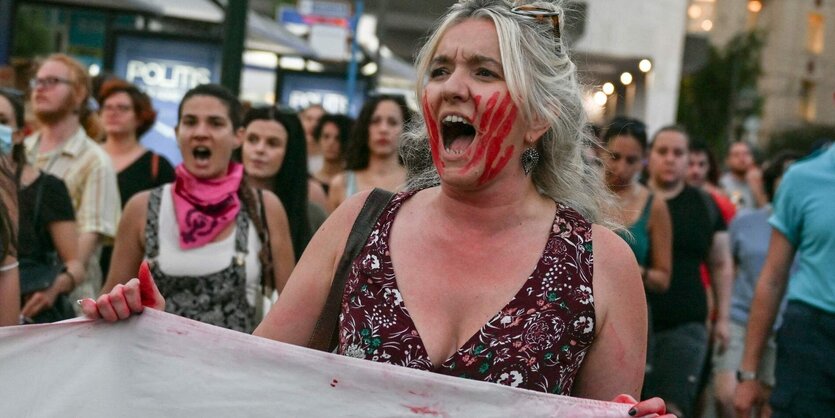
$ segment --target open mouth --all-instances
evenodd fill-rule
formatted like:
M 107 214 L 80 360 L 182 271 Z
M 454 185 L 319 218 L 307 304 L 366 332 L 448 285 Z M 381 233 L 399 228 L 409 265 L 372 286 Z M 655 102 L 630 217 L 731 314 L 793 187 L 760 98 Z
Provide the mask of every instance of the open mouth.
M 211 158 L 212 152 L 209 148 L 202 146 L 198 146 L 193 149 L 192 153 L 193 157 L 197 160 L 207 160 Z
M 452 154 L 463 154 L 473 141 L 476 133 L 475 129 L 467 120 L 460 116 L 454 115 L 449 115 L 442 120 L 441 131 L 444 147 L 446 151 Z

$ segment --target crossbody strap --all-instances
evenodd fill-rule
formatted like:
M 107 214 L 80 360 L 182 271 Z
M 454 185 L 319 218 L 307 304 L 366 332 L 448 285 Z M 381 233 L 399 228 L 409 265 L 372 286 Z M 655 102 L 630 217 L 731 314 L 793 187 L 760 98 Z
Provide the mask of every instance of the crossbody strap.
M 269 266 L 262 266 L 261 272 L 262 294 L 268 297 L 270 296 L 274 287 L 274 273 L 277 268 L 272 252 L 269 227 L 264 204 L 263 192 L 261 189 L 257 189 L 257 195 L 260 219 L 262 223 L 264 231 L 264 235 L 262 245 L 266 245 L 267 249 L 267 254 Z M 273 275 L 269 274 L 272 271 Z
M 333 278 L 329 294 L 324 307 L 307 346 L 321 351 L 332 351 L 338 343 L 338 321 L 345 284 L 352 263 L 363 247 L 379 217 L 395 194 L 381 189 L 375 188 L 369 195 L 356 219 L 346 242 L 345 248 Z

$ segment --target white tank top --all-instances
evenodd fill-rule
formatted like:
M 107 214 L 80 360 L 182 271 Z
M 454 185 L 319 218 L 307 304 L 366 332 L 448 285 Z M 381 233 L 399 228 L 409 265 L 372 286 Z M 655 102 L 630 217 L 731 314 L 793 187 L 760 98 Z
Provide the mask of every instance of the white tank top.
M 201 276 L 221 271 L 230 265 L 235 254 L 235 229 L 225 238 L 219 241 L 210 243 L 198 248 L 184 250 L 179 247 L 179 230 L 174 209 L 171 184 L 165 184 L 163 189 L 159 216 L 159 253 L 157 259 L 158 266 L 166 275 L 177 276 Z M 249 221 L 248 244 L 248 251 L 245 264 L 246 268 L 246 290 L 247 300 L 251 306 L 255 306 L 256 296 L 260 294 L 261 270 L 258 254 L 261 247 L 260 241 L 253 223 Z

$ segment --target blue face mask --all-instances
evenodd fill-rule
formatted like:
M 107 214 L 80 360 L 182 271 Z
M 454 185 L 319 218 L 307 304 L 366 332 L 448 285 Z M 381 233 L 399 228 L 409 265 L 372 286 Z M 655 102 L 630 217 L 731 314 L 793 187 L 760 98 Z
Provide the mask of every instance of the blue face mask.
M 12 138 L 13 130 L 8 126 L 4 125 L 0 125 L 0 153 L 6 155 L 10 153 L 12 146 Z

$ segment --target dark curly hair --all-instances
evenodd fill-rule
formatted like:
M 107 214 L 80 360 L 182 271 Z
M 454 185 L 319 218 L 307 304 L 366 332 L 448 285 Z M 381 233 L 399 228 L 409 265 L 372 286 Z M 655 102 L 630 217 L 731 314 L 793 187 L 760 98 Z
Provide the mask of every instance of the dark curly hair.
M 361 110 L 358 118 L 350 137 L 347 149 L 345 153 L 346 161 L 346 168 L 349 170 L 362 170 L 368 167 L 370 155 L 370 149 L 368 143 L 369 133 L 369 129 L 374 113 L 381 102 L 387 101 L 391 101 L 395 103 L 400 107 L 403 117 L 403 123 L 404 129 L 411 122 L 412 116 L 412 112 L 408 107 L 405 100 L 402 96 L 394 95 L 378 95 L 370 98 L 366 101 Z
M 324 127 L 329 123 L 334 124 L 338 130 L 338 138 L 340 145 L 340 154 L 344 157 L 346 153 L 350 135 L 354 125 L 354 120 L 347 115 L 339 114 L 325 114 L 320 119 L 314 129 L 313 134 L 314 139 L 319 142 Z
M 111 79 L 104 82 L 101 87 L 99 97 L 99 102 L 102 109 L 108 98 L 117 93 L 125 93 L 129 96 L 133 106 L 133 110 L 138 123 L 136 130 L 136 135 L 138 139 L 151 128 L 156 121 L 157 113 L 154 109 L 150 98 L 147 94 L 139 90 L 135 85 L 119 79 Z

